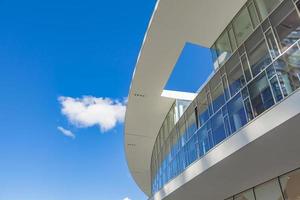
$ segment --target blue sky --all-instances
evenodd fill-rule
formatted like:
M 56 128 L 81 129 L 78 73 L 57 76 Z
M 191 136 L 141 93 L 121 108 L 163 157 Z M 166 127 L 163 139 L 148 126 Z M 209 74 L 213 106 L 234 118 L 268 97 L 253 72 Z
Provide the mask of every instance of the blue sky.
M 146 198 L 133 181 L 128 170 L 124 153 L 123 136 L 122 110 L 125 105 L 129 86 L 138 53 L 151 15 L 155 4 L 155 0 L 142 1 L 138 0 L 125 1 L 119 0 L 114 1 L 78 0 L 1 0 L 0 5 L 0 87 L 1 94 L 0 103 L 0 135 L 0 200 L 122 200 L 127 197 L 132 200 L 142 200 Z M 114 113 L 108 116 L 106 112 Z

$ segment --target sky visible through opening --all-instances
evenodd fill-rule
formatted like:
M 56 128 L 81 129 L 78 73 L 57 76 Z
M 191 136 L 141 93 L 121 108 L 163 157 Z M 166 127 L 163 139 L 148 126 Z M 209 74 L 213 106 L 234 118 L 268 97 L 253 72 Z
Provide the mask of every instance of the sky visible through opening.
M 63 0 L 1 0 L 0 5 L 0 89 L 1 93 L 0 104 L 0 137 L 0 200 L 147 200 L 146 196 L 140 191 L 129 173 L 124 152 L 123 124 L 127 96 L 132 75 L 147 26 L 155 5 L 155 0 L 144 1 L 136 0 L 129 1 Z M 197 84 L 207 77 L 208 72 L 200 73 L 200 68 L 194 68 L 200 76 L 194 76 L 194 73 L 185 73 L 182 78 L 170 82 L 170 87 L 177 85 L 188 86 L 195 90 Z M 199 59 L 192 64 L 206 66 L 205 61 L 208 54 L 200 49 Z
M 184 47 L 178 59 L 171 75 L 164 89 L 170 90 L 174 90 L 186 92 L 197 92 L 200 87 L 207 79 L 213 70 L 212 61 L 211 56 L 210 49 L 205 47 L 194 44 L 187 42 Z

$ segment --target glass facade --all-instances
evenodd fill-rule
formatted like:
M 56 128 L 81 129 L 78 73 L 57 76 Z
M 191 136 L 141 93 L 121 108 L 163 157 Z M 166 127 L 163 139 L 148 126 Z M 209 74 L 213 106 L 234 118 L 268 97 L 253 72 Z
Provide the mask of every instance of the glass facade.
M 248 123 L 281 101 L 300 87 L 300 65 L 299 30 L 300 20 L 299 13 L 300 3 L 294 0 L 277 1 L 273 0 L 249 0 L 217 40 L 211 49 L 216 69 L 215 74 L 201 91 L 193 102 L 179 101 L 175 102 L 160 129 L 153 149 L 151 165 L 152 191 L 154 193 L 160 190 L 163 186 L 182 172 L 191 164 L 202 157 L 217 145 L 236 132 Z M 263 199 L 296 199 L 295 189 L 288 187 L 288 183 L 291 178 L 284 176 L 279 182 L 283 185 L 284 195 L 277 193 L 279 181 L 267 185 L 258 187 L 235 196 L 233 199 L 253 199 L 253 194 L 257 195 L 256 200 Z M 297 178 L 297 174 L 293 174 L 294 178 L 291 183 L 296 182 L 300 185 Z M 267 191 L 272 191 L 270 195 Z
M 299 200 L 300 198 L 300 169 L 299 169 L 288 173 L 279 177 L 277 177 L 272 180 L 266 182 L 239 194 L 233 196 L 225 200 Z
M 255 0 L 255 2 L 257 5 L 260 15 L 262 19 L 266 18 L 271 11 L 279 4 L 281 0 Z

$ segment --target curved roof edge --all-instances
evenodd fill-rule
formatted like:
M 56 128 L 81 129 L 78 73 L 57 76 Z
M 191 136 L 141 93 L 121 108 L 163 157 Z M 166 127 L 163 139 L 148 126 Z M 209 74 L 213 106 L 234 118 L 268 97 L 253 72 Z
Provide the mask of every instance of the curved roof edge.
M 125 150 L 129 169 L 134 179 L 140 188 L 149 196 L 151 195 L 150 165 L 153 146 L 157 135 L 164 119 L 174 100 L 169 98 L 162 97 L 161 95 L 185 43 L 189 42 L 208 47 L 210 47 L 231 20 L 245 3 L 247 0 L 228 0 L 224 1 L 216 0 L 160 0 L 157 3 L 149 24 L 137 62 L 133 75 L 128 98 L 128 102 L 125 120 Z

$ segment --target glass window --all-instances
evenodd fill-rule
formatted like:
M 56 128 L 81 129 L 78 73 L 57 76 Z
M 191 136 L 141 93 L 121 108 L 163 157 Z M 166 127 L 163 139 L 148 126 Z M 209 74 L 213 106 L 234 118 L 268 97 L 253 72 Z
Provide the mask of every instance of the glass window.
M 230 56 L 232 52 L 230 43 L 227 31 L 226 31 L 222 33 L 222 34 L 219 38 L 216 43 L 216 48 L 217 52 L 218 62 L 220 66 L 224 64 Z
M 265 74 L 264 73 L 260 75 L 250 83 L 248 87 L 249 91 L 250 98 L 252 103 L 254 117 L 259 115 L 263 112 L 269 108 L 273 105 L 274 105 L 274 102 L 271 90 L 267 79 Z
M 267 30 L 265 34 L 268 45 L 271 55 L 273 59 L 280 55 L 279 49 L 276 42 L 272 29 L 271 28 Z
M 283 97 L 281 92 L 279 83 L 277 77 L 278 76 L 274 76 L 270 81 L 270 82 L 272 89 L 276 102 L 280 101 Z
M 234 200 L 255 200 L 254 193 L 253 194 L 253 189 L 249 189 L 251 190 L 246 191 L 235 196 L 234 195 Z
M 228 83 L 226 75 L 223 75 L 222 78 L 222 82 L 224 90 L 225 99 L 228 100 L 229 100 L 230 96 Z
M 205 91 L 201 91 L 198 97 L 198 107 L 197 105 L 198 113 L 198 119 L 201 127 L 207 120 L 208 120 L 210 115 L 209 116 L 208 106 L 208 102 L 207 100 Z
M 178 109 L 178 119 L 182 116 L 187 108 L 191 102 L 192 101 L 182 100 L 178 100 L 177 98 L 176 103 L 176 105 Z
M 175 128 L 174 128 L 171 134 L 171 154 L 172 158 L 174 158 L 178 152 L 180 148 L 178 139 L 178 135 Z
M 271 26 L 271 24 L 268 17 L 267 19 L 265 19 L 261 25 L 262 28 L 265 33 Z
M 290 94 L 295 90 L 300 87 L 300 75 L 299 77 L 300 71 L 300 52 L 297 46 L 296 45 L 293 47 L 281 57 L 276 61 L 274 62 L 274 66 L 277 72 L 279 80 L 284 96 L 286 96 Z
M 197 128 L 196 121 L 196 117 L 193 107 L 191 107 L 191 109 L 190 107 L 188 111 L 187 109 L 187 114 L 186 121 L 187 119 L 186 125 L 187 123 L 187 129 L 186 140 L 187 140 L 196 132 Z
M 184 120 L 180 120 L 178 123 L 179 129 L 179 140 L 181 144 L 181 146 L 183 146 L 185 142 L 184 138 L 186 133 L 186 125 Z
M 244 9 L 240 11 L 240 12 L 236 18 L 233 22 L 233 26 L 237 42 L 238 45 L 242 44 L 247 37 L 249 36 L 253 29 L 252 24 L 248 11 L 249 10 L 245 7 Z
M 244 54 L 241 56 L 241 60 L 243 68 L 245 75 L 247 81 L 249 81 L 253 78 L 252 77 L 251 73 L 250 68 L 246 54 Z
M 173 105 L 168 114 L 168 124 L 169 128 L 168 126 L 169 131 L 173 131 L 172 130 L 175 124 L 174 119 L 174 105 Z
M 266 69 L 267 75 L 267 76 L 269 79 L 273 77 L 276 73 L 274 66 L 275 65 L 271 65 Z
M 254 117 L 252 111 L 251 103 L 249 98 L 248 98 L 244 100 L 244 103 L 247 116 L 247 120 L 249 121 L 253 119 Z
M 239 58 L 237 53 L 236 52 L 226 64 L 225 66 L 227 75 L 228 76 L 228 80 L 230 91 L 232 96 L 237 93 L 240 89 L 245 83 L 245 81 Z
M 281 177 L 280 176 L 280 181 L 284 196 L 286 200 L 299 200 L 300 198 L 300 170 L 295 170 L 297 171 L 294 171 Z
M 184 149 L 182 148 L 179 153 L 178 153 L 176 157 L 177 163 L 177 167 L 178 173 L 183 171 L 184 170 L 186 166 L 186 162 L 185 157 Z
M 256 196 L 256 200 L 283 200 L 283 199 L 281 191 L 279 184 L 278 179 L 274 179 L 274 180 L 268 182 L 254 188 L 255 196 Z
M 177 175 L 177 167 L 176 163 L 177 163 L 175 159 L 173 159 L 170 164 L 171 171 L 170 174 L 171 172 L 170 179 Z
M 286 1 L 280 5 L 279 9 L 270 16 L 270 20 L 273 26 L 274 26 L 274 31 L 278 34 L 276 34 L 278 38 L 278 42 L 281 47 L 282 51 L 284 51 L 293 44 L 300 38 L 300 21 L 299 16 L 292 2 L 293 1 Z
M 226 134 L 226 136 L 232 135 L 230 134 L 232 133 L 231 130 L 229 122 L 229 118 L 227 114 L 224 118 L 224 122 Z
M 229 114 L 229 119 L 232 132 L 234 132 L 247 123 L 247 121 L 243 104 L 243 100 L 241 96 L 241 94 L 237 94 L 231 101 L 229 101 L 227 105 Z
M 228 32 L 231 44 L 232 48 L 233 51 L 238 48 L 237 47 L 237 46 L 235 38 L 233 28 L 232 30 L 231 26 Z
M 199 149 L 199 156 L 202 156 L 206 154 L 213 146 L 212 140 L 211 129 L 210 121 L 209 121 L 199 129 L 197 133 Z
M 218 73 L 214 75 L 214 76 L 209 83 L 210 87 L 211 94 L 212 98 L 212 102 L 215 113 L 225 102 L 224 94 L 223 90 L 223 86 L 221 81 L 221 77 L 219 73 Z
M 223 117 L 221 109 L 219 112 L 214 115 L 211 119 L 212 130 L 213 134 L 214 145 L 218 144 L 226 138 L 226 135 L 224 127 L 224 124 Z
M 219 65 L 218 60 L 217 50 L 215 45 L 213 45 L 210 50 L 211 50 L 211 52 L 213 63 L 214 69 L 218 69 Z
M 169 133 L 168 126 L 168 122 L 166 119 L 163 124 L 163 128 L 162 126 L 163 132 L 163 140 L 165 141 L 167 138 L 170 132 Z
M 255 5 L 252 3 L 248 5 L 249 13 L 252 20 L 253 26 L 256 27 L 260 24 L 260 23 L 256 10 Z
M 262 18 L 263 19 L 267 17 L 270 12 L 271 14 L 271 12 L 280 2 L 280 0 L 255 0 L 255 2 L 257 6 L 259 11 Z
M 249 61 L 252 71 L 253 76 L 255 76 L 262 70 L 271 63 L 271 60 L 269 52 L 261 29 L 257 29 L 245 43 L 247 54 L 248 52 L 248 57 Z
M 213 111 L 212 100 L 210 90 L 208 86 L 207 86 L 206 90 L 206 94 L 208 105 L 208 110 L 210 115 L 214 114 L 213 113 Z
M 189 141 L 186 145 L 185 147 L 186 157 L 187 166 L 194 162 L 197 158 L 197 135 L 194 135 Z

